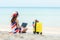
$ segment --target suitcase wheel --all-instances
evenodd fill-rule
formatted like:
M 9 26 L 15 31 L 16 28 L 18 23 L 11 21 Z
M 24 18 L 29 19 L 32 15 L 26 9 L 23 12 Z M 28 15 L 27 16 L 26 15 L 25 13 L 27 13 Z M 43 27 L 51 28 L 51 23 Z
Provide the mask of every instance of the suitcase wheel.
M 39 32 L 35 32 L 38 34 L 39 34 Z
M 42 31 L 40 34 L 42 35 Z
M 33 34 L 37 33 L 33 31 Z

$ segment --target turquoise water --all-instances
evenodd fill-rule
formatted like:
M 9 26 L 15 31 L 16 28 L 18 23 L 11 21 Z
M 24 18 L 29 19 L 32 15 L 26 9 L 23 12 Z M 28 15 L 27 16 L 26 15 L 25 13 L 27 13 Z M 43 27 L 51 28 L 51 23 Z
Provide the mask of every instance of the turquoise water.
M 21 25 L 22 22 L 27 22 L 29 27 L 32 27 L 32 23 L 36 19 L 39 20 L 40 22 L 42 22 L 43 25 L 43 27 L 60 27 L 60 7 L 16 7 L 14 8 L 14 7 L 0 7 L 0 25 L 5 28 L 6 26 L 5 25 L 9 25 L 10 24 L 11 16 L 13 14 L 14 11 L 18 11 L 19 12 L 19 17 L 18 18 L 19 19 L 19 23 Z M 4 26 L 1 25 L 4 25 Z M 4 26 L 5 26 L 5 27 Z

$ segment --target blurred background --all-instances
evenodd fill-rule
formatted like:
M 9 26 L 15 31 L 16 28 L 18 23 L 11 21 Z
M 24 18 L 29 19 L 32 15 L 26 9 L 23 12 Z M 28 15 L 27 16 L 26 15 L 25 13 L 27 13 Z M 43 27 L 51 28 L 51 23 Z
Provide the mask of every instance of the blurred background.
M 10 27 L 10 23 L 11 17 L 13 13 L 13 12 L 18 11 L 19 13 L 19 18 L 18 16 L 20 26 L 22 23 L 23 22 L 27 22 L 28 23 L 27 27 L 29 28 L 27 32 L 28 32 L 32 33 L 33 27 L 32 26 L 32 22 L 36 19 L 40 21 L 41 23 L 42 21 L 43 27 L 43 34 L 60 34 L 60 7 L 59 3 L 60 5 L 60 0 L 1 0 L 0 3 L 0 31 L 11 31 Z
M 24 22 L 28 23 L 27 27 L 29 28 L 28 32 L 32 32 L 33 26 L 32 27 L 32 22 L 36 19 L 40 21 L 41 23 L 42 21 L 43 27 L 43 33 L 55 33 L 53 34 L 57 33 L 60 34 L 60 8 L 56 7 L 57 8 L 53 7 L 55 8 L 51 7 L 20 7 L 16 8 L 12 7 L 5 8 L 7 7 L 2 7 L 4 8 L 0 8 L 0 31 L 10 31 L 10 21 L 12 17 L 11 17 L 13 13 L 13 12 L 18 11 L 19 13 L 18 20 L 19 18 L 19 23 L 20 25 Z

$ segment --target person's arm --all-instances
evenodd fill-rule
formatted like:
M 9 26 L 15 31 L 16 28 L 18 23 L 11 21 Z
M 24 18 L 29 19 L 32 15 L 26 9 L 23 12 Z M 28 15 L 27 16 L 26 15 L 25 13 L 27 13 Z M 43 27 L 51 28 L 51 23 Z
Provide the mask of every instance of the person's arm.
M 16 19 L 17 27 L 20 28 L 19 21 L 17 20 Z

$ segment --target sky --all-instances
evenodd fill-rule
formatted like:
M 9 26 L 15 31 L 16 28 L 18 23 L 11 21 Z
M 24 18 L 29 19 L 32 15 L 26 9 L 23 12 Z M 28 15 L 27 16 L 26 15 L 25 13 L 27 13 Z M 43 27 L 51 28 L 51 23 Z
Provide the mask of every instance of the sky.
M 60 0 L 0 0 L 0 7 L 60 7 Z
M 44 32 L 51 33 L 59 33 L 60 35 L 60 30 L 59 32 L 60 28 L 60 18 L 59 20 L 60 16 L 60 0 L 1 0 L 0 3 L 0 27 L 1 25 L 0 30 L 3 31 L 10 31 L 10 25 L 11 15 L 12 15 L 14 11 L 18 11 L 20 16 L 18 17 L 20 26 L 22 22 L 27 22 L 28 23 L 28 27 L 32 27 L 32 22 L 36 19 L 38 19 L 41 23 L 42 21 L 43 27 L 43 32 L 46 33 Z M 56 30 L 56 28 L 57 28 L 57 29 Z M 51 32 L 51 30 L 52 30 L 52 31 Z

